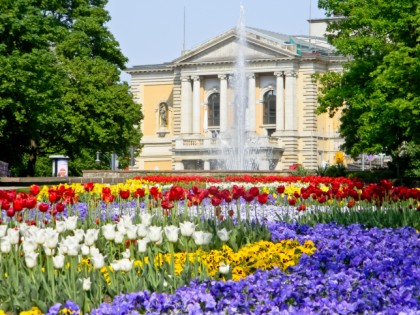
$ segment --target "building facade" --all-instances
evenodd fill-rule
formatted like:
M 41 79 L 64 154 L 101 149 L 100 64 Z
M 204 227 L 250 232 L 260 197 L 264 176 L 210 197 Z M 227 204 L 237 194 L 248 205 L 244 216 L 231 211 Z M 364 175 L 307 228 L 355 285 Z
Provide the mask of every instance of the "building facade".
M 125 71 L 131 75 L 132 92 L 136 101 L 142 105 L 144 120 L 141 126 L 143 134 L 142 143 L 143 149 L 135 164 L 134 169 L 148 170 L 219 169 L 227 166 L 219 163 L 223 142 L 238 126 L 235 116 L 236 106 L 235 82 L 238 54 L 243 51 L 245 62 L 244 66 L 246 98 L 242 101 L 246 119 L 243 123 L 245 131 L 254 144 L 254 158 L 251 169 L 286 171 L 292 165 L 298 163 L 308 169 L 315 169 L 324 163 L 333 164 L 335 155 L 343 141 L 338 135 L 339 116 L 331 118 L 326 115 L 316 115 L 318 89 L 311 76 L 316 73 L 330 71 L 342 71 L 343 58 L 335 55 L 333 48 L 321 36 L 291 36 L 254 28 L 245 27 L 245 44 L 239 41 L 240 35 L 236 27 L 188 51 L 184 51 L 181 56 L 171 62 L 154 65 L 135 66 Z M 229 159 L 230 151 L 226 151 Z

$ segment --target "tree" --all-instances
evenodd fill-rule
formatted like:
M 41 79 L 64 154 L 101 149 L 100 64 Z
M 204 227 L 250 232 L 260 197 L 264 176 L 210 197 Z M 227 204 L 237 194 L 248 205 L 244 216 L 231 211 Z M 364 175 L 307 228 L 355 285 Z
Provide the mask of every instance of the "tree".
M 383 152 L 397 159 L 404 143 L 419 145 L 420 116 L 420 5 L 418 1 L 406 0 L 319 0 L 318 6 L 325 10 L 328 17 L 335 17 L 327 28 L 329 42 L 336 47 L 339 54 L 348 57 L 348 61 L 344 64 L 344 70 L 342 74 L 328 72 L 317 77 L 320 83 L 319 105 L 318 112 L 332 115 L 341 110 L 341 122 L 340 133 L 345 142 L 343 149 L 354 157 L 362 153 L 376 153 Z
M 141 133 L 137 126 L 143 117 L 140 106 L 135 103 L 126 83 L 119 83 L 119 75 L 127 60 L 120 51 L 118 43 L 106 27 L 110 17 L 105 8 L 106 0 L 5 0 L 0 3 L 0 159 L 8 162 L 18 175 L 34 175 L 38 157 L 47 157 L 51 154 L 64 154 L 70 156 L 70 169 L 72 162 L 90 156 L 93 165 L 96 151 L 107 152 L 115 152 L 122 156 L 128 155 L 130 146 L 139 147 Z

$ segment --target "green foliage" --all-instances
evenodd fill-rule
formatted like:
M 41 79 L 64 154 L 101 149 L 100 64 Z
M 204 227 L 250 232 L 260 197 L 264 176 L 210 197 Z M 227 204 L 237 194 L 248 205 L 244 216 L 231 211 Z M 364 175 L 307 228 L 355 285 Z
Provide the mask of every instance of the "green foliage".
M 332 177 L 345 177 L 347 173 L 346 167 L 342 164 L 336 164 L 334 165 L 328 166 L 325 173 L 325 176 Z
M 310 171 L 306 169 L 301 165 L 299 165 L 301 164 L 297 165 L 296 169 L 292 170 L 292 175 L 297 176 L 306 176 L 310 174 Z
M 73 176 L 80 175 L 82 167 L 92 164 L 96 151 L 107 152 L 115 152 L 120 156 L 128 156 L 130 146 L 138 146 L 142 133 L 137 127 L 142 119 L 141 107 L 134 102 L 127 83 L 119 83 L 119 75 L 124 66 L 126 59 L 119 50 L 119 45 L 105 25 L 111 19 L 105 8 L 107 1 L 48 1 L 17 0 L 0 2 L 0 148 L 0 160 L 8 162 L 15 175 L 21 176 L 45 173 L 44 164 L 50 154 L 63 154 L 69 156 Z M 42 160 L 39 164 L 36 159 Z
M 420 48 L 419 32 L 420 22 L 420 3 L 412 0 L 380 0 L 376 1 L 352 0 L 319 0 L 319 7 L 326 11 L 327 16 L 342 17 L 331 22 L 328 28 L 328 41 L 337 48 L 339 53 L 348 59 L 341 74 L 329 72 L 314 76 L 320 84 L 318 113 L 328 113 L 332 115 L 342 109 L 340 134 L 345 140 L 343 148 L 346 153 L 354 157 L 362 153 L 374 153 L 383 152 L 393 157 L 404 142 L 419 144 L 420 118 Z

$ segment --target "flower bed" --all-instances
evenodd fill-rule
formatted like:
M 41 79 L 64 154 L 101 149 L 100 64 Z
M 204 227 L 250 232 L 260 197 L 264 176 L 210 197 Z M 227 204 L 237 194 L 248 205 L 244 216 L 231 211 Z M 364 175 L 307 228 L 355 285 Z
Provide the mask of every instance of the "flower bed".
M 268 314 L 338 313 L 343 314 L 386 314 L 419 310 L 420 284 L 419 241 L 416 229 L 420 227 L 419 190 L 392 186 L 388 181 L 366 186 L 356 180 L 315 177 L 246 177 L 223 179 L 194 179 L 195 183 L 187 183 L 192 178 L 144 178 L 113 186 L 92 184 L 40 188 L 34 185 L 28 194 L 0 191 L 2 214 L 0 228 L 0 310 L 26 314 L 64 314 L 68 313 L 113 314 Z M 322 223 L 334 221 L 344 224 Z

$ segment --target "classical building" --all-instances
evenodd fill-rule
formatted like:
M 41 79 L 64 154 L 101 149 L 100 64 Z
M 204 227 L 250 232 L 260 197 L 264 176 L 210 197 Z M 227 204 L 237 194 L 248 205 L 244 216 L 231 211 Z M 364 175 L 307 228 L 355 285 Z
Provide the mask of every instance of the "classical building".
M 245 157 L 253 156 L 250 164 L 252 169 L 287 171 L 291 165 L 298 163 L 309 169 L 315 169 L 323 163 L 333 164 L 335 155 L 342 141 L 338 135 L 339 117 L 330 118 L 326 115 L 316 115 L 317 101 L 317 87 L 312 78 L 313 73 L 332 71 L 342 71 L 343 58 L 334 54 L 334 49 L 319 33 L 308 36 L 292 36 L 250 27 L 245 27 L 245 37 L 240 35 L 238 28 L 234 28 L 188 51 L 184 51 L 180 57 L 170 62 L 160 64 L 135 66 L 125 71 L 131 75 L 132 92 L 136 101 L 143 106 L 144 120 L 141 126 L 144 135 L 142 139 L 143 150 L 136 161 L 134 169 L 150 170 L 215 169 L 227 167 L 228 160 L 233 161 L 233 169 L 238 169 L 231 152 L 239 149 L 228 142 L 236 129 L 244 129 L 246 135 L 239 147 L 251 147 L 252 151 L 245 151 Z M 245 74 L 245 97 L 241 102 L 246 120 L 240 123 L 235 120 L 238 100 L 235 91 L 235 84 L 238 56 L 242 51 L 246 62 L 241 67 Z M 315 29 L 320 29 L 318 20 L 314 20 Z M 220 163 L 221 157 L 224 153 L 224 161 Z M 242 43 L 239 38 L 246 38 Z

